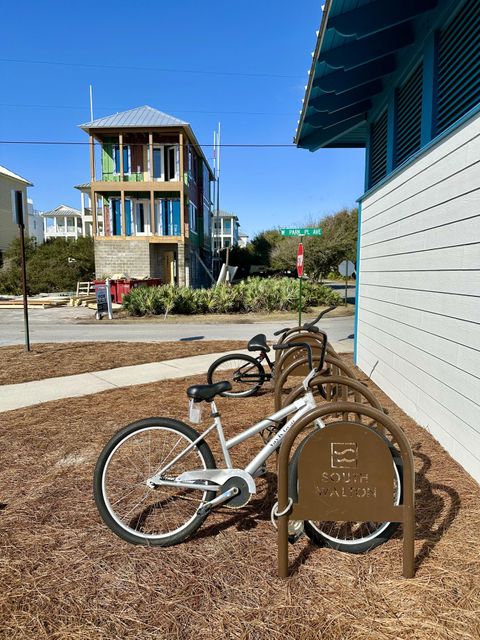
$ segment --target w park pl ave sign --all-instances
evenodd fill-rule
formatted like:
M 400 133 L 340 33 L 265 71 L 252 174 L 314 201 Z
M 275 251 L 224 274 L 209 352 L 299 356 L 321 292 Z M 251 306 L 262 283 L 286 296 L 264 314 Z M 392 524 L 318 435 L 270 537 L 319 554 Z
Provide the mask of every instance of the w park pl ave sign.
M 280 230 L 282 236 L 289 237 L 314 236 L 322 236 L 322 228 L 282 228 Z

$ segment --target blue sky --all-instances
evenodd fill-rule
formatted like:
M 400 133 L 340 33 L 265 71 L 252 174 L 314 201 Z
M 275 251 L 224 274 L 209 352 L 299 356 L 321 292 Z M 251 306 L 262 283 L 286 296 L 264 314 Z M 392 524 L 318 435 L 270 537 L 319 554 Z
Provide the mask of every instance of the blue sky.
M 0 87 L 0 140 L 46 140 L 86 142 L 87 136 L 76 126 L 89 120 L 89 83 L 93 83 L 95 118 L 146 104 L 190 122 L 200 143 L 211 144 L 217 121 L 221 122 L 223 144 L 290 144 L 294 135 L 321 14 L 321 1 L 256 0 L 200 2 L 194 1 L 93 2 L 85 0 L 78 6 L 63 1 L 27 2 L 2 4 L 3 29 L 0 44 Z M 364 150 L 320 150 L 314 154 L 294 148 L 222 148 L 221 208 L 237 212 L 243 229 L 251 235 L 270 226 L 300 224 L 354 203 L 363 190 Z M 63 203 L 79 207 L 81 198 L 72 185 L 89 180 L 88 146 L 78 145 L 0 145 L 0 163 L 32 181 L 36 186 L 29 191 L 36 208 L 46 210 Z M 204 151 L 211 158 L 211 146 Z

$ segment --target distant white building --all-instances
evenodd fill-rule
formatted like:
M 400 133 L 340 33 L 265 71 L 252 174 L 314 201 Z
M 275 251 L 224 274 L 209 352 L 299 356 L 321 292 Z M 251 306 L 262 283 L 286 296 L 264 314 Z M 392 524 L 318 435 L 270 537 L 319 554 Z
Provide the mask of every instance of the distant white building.
M 32 198 L 28 198 L 27 205 L 28 217 L 28 221 L 27 232 L 29 237 L 35 238 L 37 245 L 43 244 L 44 240 L 44 221 L 39 211 L 34 209 L 33 202 Z
M 50 211 L 44 212 L 41 214 L 44 224 L 44 241 L 55 238 L 76 239 L 84 235 L 84 228 L 82 214 L 80 210 L 62 204 Z
M 23 195 L 24 211 L 27 211 L 27 187 L 33 186 L 31 182 L 7 169 L 6 167 L 0 166 L 0 260 L 1 258 L 1 253 L 5 251 L 14 238 L 18 238 L 18 227 L 14 215 L 15 191 L 21 191 Z
M 244 248 L 248 245 L 249 238 L 248 234 L 247 234 L 241 230 L 239 230 L 238 239 L 238 246 L 242 248 Z
M 220 250 L 228 247 L 237 246 L 239 243 L 239 223 L 238 218 L 235 214 L 226 212 L 220 210 L 218 216 L 216 212 L 213 216 L 213 246 L 214 250 Z

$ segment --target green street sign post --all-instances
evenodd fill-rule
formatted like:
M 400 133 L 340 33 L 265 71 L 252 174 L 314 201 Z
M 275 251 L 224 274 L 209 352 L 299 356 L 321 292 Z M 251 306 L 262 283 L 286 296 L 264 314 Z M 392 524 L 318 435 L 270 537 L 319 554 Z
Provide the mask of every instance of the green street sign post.
M 289 237 L 315 236 L 322 236 L 322 228 L 281 228 L 280 231 L 282 236 Z
M 322 236 L 322 228 L 282 228 L 280 231 L 282 236 L 287 237 L 298 237 L 300 241 L 297 254 L 297 273 L 299 281 L 299 303 L 298 307 L 299 319 L 299 326 L 301 326 L 302 292 L 302 284 L 304 260 L 303 239 L 306 236 Z

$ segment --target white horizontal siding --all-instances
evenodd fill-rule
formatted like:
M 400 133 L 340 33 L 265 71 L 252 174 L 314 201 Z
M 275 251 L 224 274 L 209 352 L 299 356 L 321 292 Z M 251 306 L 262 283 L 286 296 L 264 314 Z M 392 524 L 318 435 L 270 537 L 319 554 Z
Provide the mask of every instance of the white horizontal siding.
M 480 482 L 480 117 L 479 115 L 419 158 L 362 201 L 357 346 L 357 364 L 408 413 L 429 430 L 464 468 Z

